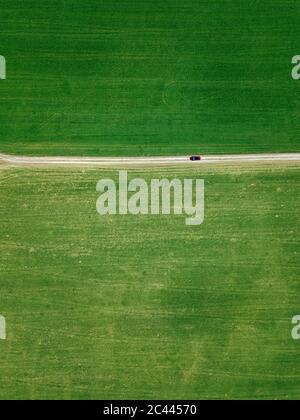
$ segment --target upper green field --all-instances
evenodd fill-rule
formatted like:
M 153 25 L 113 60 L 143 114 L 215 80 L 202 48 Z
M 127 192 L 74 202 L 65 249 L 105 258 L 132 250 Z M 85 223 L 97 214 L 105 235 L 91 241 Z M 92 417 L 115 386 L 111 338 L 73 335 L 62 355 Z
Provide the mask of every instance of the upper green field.
M 236 152 L 269 152 L 300 151 L 299 94 L 300 83 L 291 79 L 291 58 L 299 53 L 300 25 L 299 0 L 188 0 L 46 0 L 6 1 L 0 0 L 0 53 L 7 59 L 7 80 L 0 82 L 0 152 L 36 154 L 105 155 L 151 155 Z
M 184 216 L 99 216 L 96 212 L 96 184 L 99 179 L 110 177 L 117 179 L 116 171 L 56 169 L 0 168 L 0 312 L 7 320 L 7 341 L 0 341 L 0 398 L 124 399 L 155 398 L 169 399 L 178 398 L 300 398 L 299 342 L 291 340 L 292 317 L 300 313 L 299 216 L 299 168 L 217 168 L 153 170 L 149 172 L 129 171 L 129 179 L 136 177 L 204 178 L 206 187 L 206 217 L 203 226 L 185 227 Z

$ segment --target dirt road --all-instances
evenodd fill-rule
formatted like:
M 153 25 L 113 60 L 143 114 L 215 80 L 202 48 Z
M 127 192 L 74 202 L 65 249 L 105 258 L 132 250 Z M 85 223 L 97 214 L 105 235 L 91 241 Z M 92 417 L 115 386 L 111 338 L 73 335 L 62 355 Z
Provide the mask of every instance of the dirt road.
M 201 165 L 224 163 L 228 164 L 233 163 L 240 163 L 263 162 L 273 163 L 288 162 L 300 162 L 300 153 L 281 153 L 279 154 L 247 154 L 225 155 L 211 155 L 203 156 L 201 161 L 191 162 L 189 156 L 175 157 L 170 156 L 162 157 L 81 157 L 40 157 L 20 156 L 0 154 L 0 162 L 14 166 L 18 165 L 23 166 L 53 166 L 57 165 L 62 166 L 108 166 L 126 165 L 149 166 L 162 166 L 182 164 Z

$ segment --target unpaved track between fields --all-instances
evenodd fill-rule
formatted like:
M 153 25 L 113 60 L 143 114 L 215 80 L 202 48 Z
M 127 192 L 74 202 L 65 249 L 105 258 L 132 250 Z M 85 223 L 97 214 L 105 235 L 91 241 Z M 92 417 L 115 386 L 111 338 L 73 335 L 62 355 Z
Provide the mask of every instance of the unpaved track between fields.
M 228 164 L 235 163 L 250 163 L 261 162 L 269 163 L 292 162 L 300 162 L 300 153 L 274 153 L 272 154 L 245 154 L 223 155 L 211 155 L 203 156 L 200 161 L 191 162 L 188 156 L 174 157 L 170 156 L 162 157 L 90 157 L 52 157 L 48 156 L 42 157 L 18 156 L 14 155 L 0 154 L 0 162 L 6 164 L 16 166 L 85 166 L 114 167 L 118 165 L 158 166 L 183 164 L 198 165 L 202 165 L 224 163 Z

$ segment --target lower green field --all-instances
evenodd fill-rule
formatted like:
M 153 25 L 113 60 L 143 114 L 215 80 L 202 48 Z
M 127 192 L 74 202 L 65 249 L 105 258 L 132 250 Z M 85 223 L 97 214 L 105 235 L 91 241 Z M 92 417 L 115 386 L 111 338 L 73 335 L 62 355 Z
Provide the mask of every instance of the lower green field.
M 299 0 L 107 0 L 46 0 L 0 1 L 0 52 L 7 60 L 7 80 L 0 80 L 0 152 L 36 155 L 70 155 L 133 156 L 205 153 L 295 152 L 300 150 L 299 88 L 300 82 L 292 79 L 292 57 L 299 54 L 300 24 Z
M 7 318 L 7 341 L 0 341 L 0 398 L 88 398 L 150 398 L 300 398 L 299 342 L 291 340 L 292 317 L 300 313 L 299 214 L 299 167 L 239 167 L 230 168 L 167 169 L 129 172 L 130 177 L 190 177 L 204 178 L 206 187 L 206 217 L 203 226 L 186 227 L 183 216 L 99 216 L 96 212 L 96 182 L 103 177 L 117 178 L 116 171 L 0 167 L 0 313 Z

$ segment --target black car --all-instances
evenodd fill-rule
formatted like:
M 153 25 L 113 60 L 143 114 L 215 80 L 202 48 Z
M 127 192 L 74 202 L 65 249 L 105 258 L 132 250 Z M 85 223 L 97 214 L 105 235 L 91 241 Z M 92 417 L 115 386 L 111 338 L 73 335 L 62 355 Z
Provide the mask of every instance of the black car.
M 190 157 L 190 160 L 193 161 L 200 161 L 201 160 L 201 156 L 197 155 L 194 155 Z

